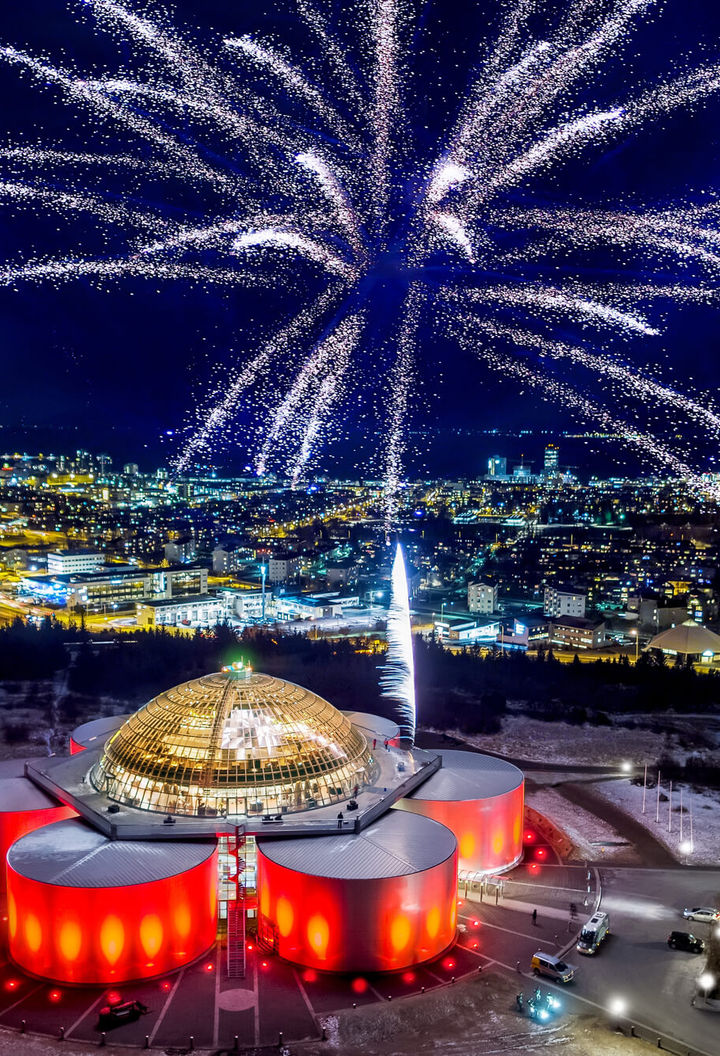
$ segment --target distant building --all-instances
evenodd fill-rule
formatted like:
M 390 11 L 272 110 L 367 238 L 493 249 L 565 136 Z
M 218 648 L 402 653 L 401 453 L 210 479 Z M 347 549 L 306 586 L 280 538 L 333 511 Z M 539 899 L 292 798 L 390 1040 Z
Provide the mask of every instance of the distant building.
M 529 466 L 522 463 L 513 467 L 512 476 L 514 480 L 521 480 L 530 483 L 534 482 L 536 478 L 534 477 L 530 466 Z
M 47 569 L 47 551 L 40 547 L 36 548 L 20 547 L 3 547 L 0 551 L 0 563 L 5 567 L 16 571 L 23 570 L 35 571 Z
M 268 561 L 268 579 L 271 584 L 282 584 L 288 582 L 296 577 L 299 569 L 299 554 L 284 553 L 271 556 Z
M 128 463 L 123 466 L 123 474 L 127 476 L 137 476 L 139 472 L 139 468 L 138 464 L 134 463 Z
M 206 594 L 204 595 L 190 595 L 186 597 L 145 601 L 136 603 L 137 624 L 140 628 L 152 630 L 158 627 L 173 626 L 185 626 L 189 628 L 207 628 L 223 622 L 227 617 L 227 598 Z
M 544 592 L 544 604 L 543 608 L 544 614 L 550 617 L 575 617 L 581 619 L 585 617 L 587 597 L 586 593 L 578 588 L 569 586 L 565 587 L 557 587 L 546 584 Z
M 48 552 L 47 559 L 47 567 L 49 575 L 59 575 L 94 572 L 103 564 L 105 559 L 103 554 L 91 549 L 80 549 L 74 550 L 64 549 Z
M 505 478 L 507 475 L 507 459 L 503 457 L 493 456 L 488 460 L 487 469 L 487 476 L 490 478 Z
M 280 619 L 290 620 L 305 619 L 316 619 L 341 616 L 347 609 L 358 608 L 360 603 L 358 595 L 343 595 L 333 592 L 326 593 L 276 596 L 274 600 L 274 607 L 275 615 Z
M 688 618 L 687 608 L 686 604 L 678 605 L 660 605 L 660 599 L 655 595 L 633 595 L 628 597 L 627 612 L 637 616 L 637 624 L 642 632 L 656 633 L 681 623 Z
M 477 613 L 485 615 L 490 615 L 498 611 L 498 586 L 482 582 L 469 583 L 467 592 L 468 600 L 468 610 L 472 613 Z
M 352 558 L 341 560 L 326 562 L 325 572 L 328 588 L 332 590 L 345 587 L 354 577 L 356 570 L 355 563 Z
M 509 619 L 503 619 L 496 641 L 496 646 L 503 650 L 517 650 L 524 651 L 546 645 L 548 637 L 548 620 L 536 613 L 526 613 Z
M 195 540 L 191 536 L 187 535 L 167 542 L 164 546 L 164 552 L 166 560 L 171 564 L 178 563 L 186 563 L 195 559 L 197 552 Z
M 600 648 L 605 643 L 606 627 L 605 622 L 600 619 L 588 619 L 569 616 L 564 616 L 551 621 L 549 635 L 553 645 L 572 650 L 588 650 Z
M 38 597 L 56 604 L 92 612 L 132 608 L 140 601 L 167 599 L 207 593 L 208 568 L 198 565 L 183 565 L 178 567 L 106 570 L 80 574 L 40 575 L 27 576 L 22 580 L 20 591 L 24 596 Z
M 246 544 L 236 540 L 236 542 L 225 542 L 215 547 L 212 552 L 212 567 L 214 575 L 230 575 L 254 560 L 254 551 L 248 548 Z
M 546 446 L 544 452 L 544 472 L 549 475 L 558 472 L 559 466 L 559 449 L 557 445 L 551 443 Z
M 469 621 L 450 625 L 447 631 L 446 637 L 448 641 L 464 644 L 471 644 L 478 643 L 493 644 L 500 632 L 500 622 L 481 621 Z

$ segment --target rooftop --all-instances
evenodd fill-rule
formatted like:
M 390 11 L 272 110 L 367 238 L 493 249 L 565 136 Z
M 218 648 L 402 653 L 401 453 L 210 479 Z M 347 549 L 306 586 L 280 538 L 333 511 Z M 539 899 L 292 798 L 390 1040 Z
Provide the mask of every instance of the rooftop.
M 14 843 L 8 853 L 8 862 L 14 871 L 31 880 L 68 887 L 89 888 L 104 888 L 152 882 L 182 873 L 198 865 L 213 854 L 217 843 L 213 840 L 160 844 L 149 842 L 111 841 L 79 819 L 70 819 L 32 831 Z
M 329 836 L 324 837 L 275 841 L 260 840 L 258 845 L 263 854 L 277 865 L 307 874 L 332 878 L 357 880 L 410 875 L 433 867 L 448 859 L 456 850 L 457 840 L 450 830 L 434 821 L 408 812 L 391 811 L 359 835 L 348 833 L 338 838 Z
M 458 801 L 490 798 L 505 794 L 521 786 L 523 782 L 523 772 L 514 765 L 495 757 L 468 751 L 452 750 L 443 750 L 439 753 L 442 759 L 442 767 L 408 798 L 435 801 Z

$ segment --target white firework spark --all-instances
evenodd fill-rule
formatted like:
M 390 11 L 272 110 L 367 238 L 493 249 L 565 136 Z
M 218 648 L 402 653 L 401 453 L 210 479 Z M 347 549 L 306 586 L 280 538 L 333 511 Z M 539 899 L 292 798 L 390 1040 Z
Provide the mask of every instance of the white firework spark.
M 403 552 L 399 542 L 396 546 L 392 567 L 391 596 L 387 620 L 387 654 L 381 673 L 381 685 L 384 696 L 394 701 L 396 705 L 401 739 L 414 743 L 416 724 L 416 704 L 412 639 L 407 578 Z

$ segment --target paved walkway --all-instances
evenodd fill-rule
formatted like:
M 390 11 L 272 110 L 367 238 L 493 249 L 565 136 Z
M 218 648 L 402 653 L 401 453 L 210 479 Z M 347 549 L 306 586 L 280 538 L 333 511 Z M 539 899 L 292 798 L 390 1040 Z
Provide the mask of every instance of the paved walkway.
M 578 806 L 607 822 L 625 839 L 634 846 L 646 866 L 660 868 L 681 867 L 667 848 L 659 841 L 643 826 L 632 818 L 625 812 L 591 790 L 584 784 L 571 782 L 553 786 L 555 791 L 569 802 Z

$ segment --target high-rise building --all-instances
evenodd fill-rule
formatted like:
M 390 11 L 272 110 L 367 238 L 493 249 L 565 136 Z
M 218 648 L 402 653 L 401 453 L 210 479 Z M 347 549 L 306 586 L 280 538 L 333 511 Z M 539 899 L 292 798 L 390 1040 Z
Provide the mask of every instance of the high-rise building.
M 491 478 L 505 478 L 507 475 L 507 459 L 503 457 L 493 456 L 488 461 L 487 472 L 487 476 Z
M 551 442 L 545 447 L 544 456 L 544 470 L 546 474 L 551 474 L 557 472 L 559 467 L 559 447 Z
M 134 463 L 126 463 L 123 468 L 123 474 L 127 476 L 137 476 L 139 471 L 138 464 Z

